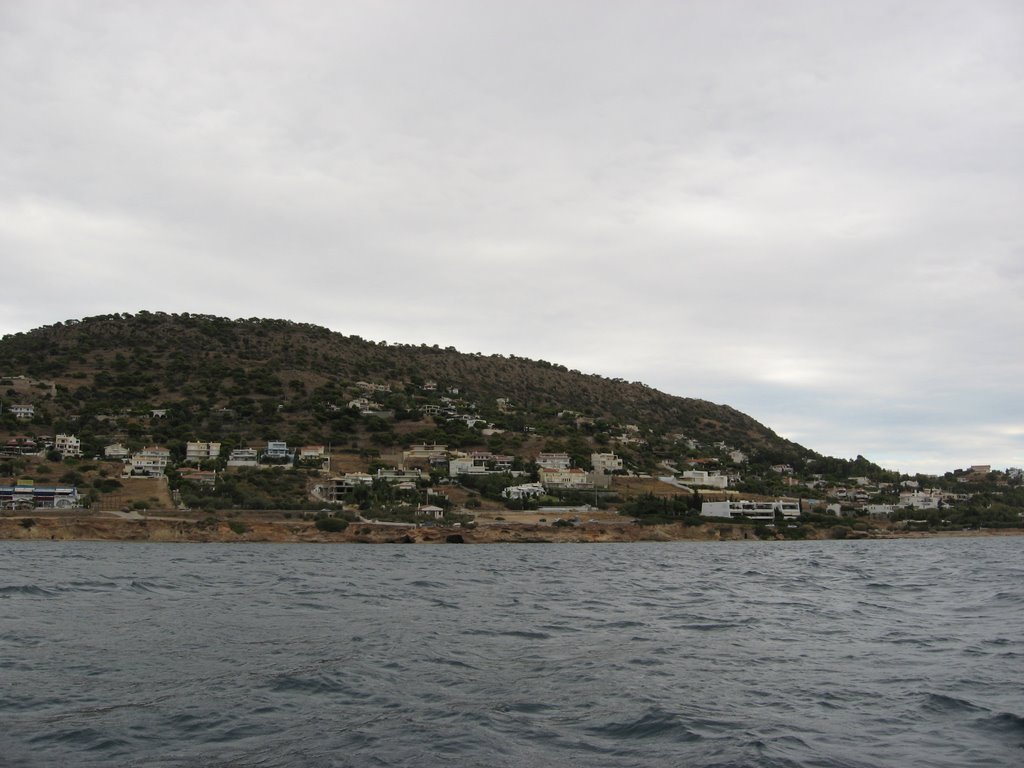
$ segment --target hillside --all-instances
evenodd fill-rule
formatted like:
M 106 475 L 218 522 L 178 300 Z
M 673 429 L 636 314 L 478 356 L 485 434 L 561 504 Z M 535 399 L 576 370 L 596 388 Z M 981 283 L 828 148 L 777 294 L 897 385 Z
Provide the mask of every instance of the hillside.
M 428 345 L 390 345 L 290 321 L 139 312 L 65 322 L 0 338 L 0 397 L 5 405 L 4 426 L 11 432 L 25 425 L 13 423 L 8 406 L 27 402 L 35 407 L 34 425 L 53 432 L 76 432 L 88 453 L 113 437 L 166 443 L 191 439 L 218 440 L 230 446 L 276 438 L 293 445 L 316 444 L 385 450 L 410 441 L 435 441 L 457 446 L 488 445 L 493 450 L 575 449 L 612 444 L 617 438 L 636 463 L 651 468 L 661 459 L 677 459 L 692 446 L 708 447 L 720 442 L 766 462 L 798 462 L 814 455 L 735 409 L 696 398 L 672 396 L 643 385 L 569 370 L 555 363 L 495 355 L 467 354 Z M 439 408 L 479 418 L 479 423 L 422 416 Z M 380 411 L 385 419 L 361 415 L 346 405 L 357 397 L 367 397 L 368 412 Z M 479 428 L 483 425 L 507 432 L 485 439 Z M 152 417 L 153 410 L 166 410 L 165 417 Z

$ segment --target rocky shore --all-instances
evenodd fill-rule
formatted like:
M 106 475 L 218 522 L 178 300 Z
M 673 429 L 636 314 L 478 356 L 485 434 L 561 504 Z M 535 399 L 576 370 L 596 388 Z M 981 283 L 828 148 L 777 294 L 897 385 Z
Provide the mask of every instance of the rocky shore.
M 332 533 L 319 530 L 312 521 L 237 517 L 227 519 L 150 516 L 119 517 L 92 514 L 80 515 L 10 516 L 0 518 L 0 540 L 50 540 L 184 542 L 375 543 L 574 543 L 757 540 L 753 526 L 737 524 L 670 525 L 639 525 L 624 521 L 608 521 L 563 527 L 527 522 L 489 522 L 471 528 L 398 526 L 394 524 L 351 523 L 345 531 Z M 867 532 L 847 531 L 841 537 L 866 539 L 950 536 L 1021 535 L 1021 529 L 917 533 L 879 529 Z M 834 530 L 817 528 L 807 537 L 817 539 L 835 538 Z

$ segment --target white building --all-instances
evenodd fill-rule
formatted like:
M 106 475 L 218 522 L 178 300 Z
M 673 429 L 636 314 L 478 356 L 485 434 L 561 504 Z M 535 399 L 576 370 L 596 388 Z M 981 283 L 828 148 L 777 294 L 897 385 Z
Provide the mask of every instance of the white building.
M 587 488 L 593 485 L 589 474 L 580 468 L 543 468 L 538 471 L 540 483 L 546 488 L 554 487 L 571 488 Z
M 156 446 L 150 446 L 132 455 L 130 462 L 130 474 L 148 477 L 163 477 L 170 460 L 170 453 L 169 449 Z
M 453 458 L 449 460 L 449 476 L 454 477 L 460 475 L 479 475 L 488 473 L 486 460 L 478 457 L 469 456 Z
M 128 458 L 130 455 L 130 450 L 121 444 L 120 443 L 108 445 L 104 448 L 104 456 L 109 459 L 122 460 Z
M 536 459 L 536 464 L 543 469 L 568 469 L 571 465 L 571 460 L 568 454 L 564 453 L 549 453 L 541 452 Z
M 788 520 L 799 518 L 800 512 L 799 501 L 779 499 L 772 501 L 729 500 L 725 501 L 707 502 L 702 503 L 701 516 L 709 517 L 758 520 L 775 520 L 777 514 Z
M 448 454 L 447 445 L 429 444 L 424 444 L 411 445 L 407 450 L 403 452 L 403 461 L 421 459 L 425 459 L 429 461 L 446 459 Z
M 623 470 L 623 460 L 614 453 L 593 453 L 591 456 L 591 462 L 595 472 L 611 473 Z
M 221 444 L 218 442 L 190 442 L 186 442 L 186 454 L 185 461 L 191 463 L 198 463 L 219 457 Z
M 35 414 L 33 405 L 27 405 L 13 404 L 8 407 L 8 411 L 20 421 L 27 421 L 33 419 Z
M 689 470 L 681 473 L 680 478 L 683 482 L 695 485 L 711 487 L 724 489 L 728 487 L 728 476 L 717 472 L 712 472 L 700 470 Z
M 255 467 L 258 463 L 258 453 L 256 449 L 250 448 L 238 448 L 231 451 L 228 458 L 227 467 Z
M 913 491 L 909 492 L 900 492 L 899 506 L 904 507 L 911 507 L 918 510 L 933 509 L 938 509 L 941 498 L 941 494 L 928 491 Z
M 519 499 L 534 498 L 542 495 L 546 492 L 543 485 L 539 483 L 528 483 L 524 484 L 506 487 L 502 492 L 502 496 L 507 499 Z
M 57 434 L 54 439 L 54 450 L 60 452 L 64 458 L 73 457 L 82 457 L 82 452 L 80 439 L 73 435 Z
M 285 441 L 268 441 L 267 446 L 263 453 L 262 458 L 264 461 L 268 461 L 276 463 L 290 463 L 293 459 L 294 453 L 290 451 Z
M 892 514 L 895 508 L 890 504 L 870 504 L 863 507 L 864 512 L 869 516 L 873 518 L 889 518 Z
M 415 483 L 424 477 L 423 472 L 418 469 L 407 469 L 403 467 L 396 467 L 389 469 L 381 468 L 377 469 L 376 478 L 389 483 L 395 483 L 410 482 Z

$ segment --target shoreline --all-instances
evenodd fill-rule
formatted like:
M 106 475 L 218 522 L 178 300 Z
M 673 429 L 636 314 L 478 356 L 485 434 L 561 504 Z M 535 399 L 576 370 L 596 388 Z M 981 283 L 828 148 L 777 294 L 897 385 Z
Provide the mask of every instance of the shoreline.
M 647 525 L 607 521 L 562 528 L 540 524 L 508 521 L 484 523 L 470 528 L 444 526 L 422 527 L 352 522 L 344 532 L 330 533 L 318 530 L 312 521 L 239 517 L 228 520 L 193 519 L 180 517 L 140 516 L 131 518 L 84 515 L 53 514 L 45 516 L 0 517 L 0 540 L 33 541 L 96 541 L 186 543 L 312 543 L 367 544 L 403 543 L 407 544 L 486 543 L 615 543 L 693 541 L 733 541 L 870 540 L 1023 536 L 1024 528 L 925 532 L 881 529 L 864 532 L 851 530 L 845 536 L 833 536 L 830 529 L 814 529 L 806 539 L 757 538 L 752 525 L 715 523 L 691 526 L 681 524 Z M 30 526 L 23 523 L 27 519 L 34 521 Z

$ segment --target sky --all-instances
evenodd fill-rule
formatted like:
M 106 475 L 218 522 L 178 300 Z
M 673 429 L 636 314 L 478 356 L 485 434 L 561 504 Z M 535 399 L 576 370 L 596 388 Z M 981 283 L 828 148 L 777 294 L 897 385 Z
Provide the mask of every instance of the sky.
M 0 13 L 0 335 L 93 315 L 144 310 L 290 319 L 372 339 L 535 358 L 732 406 L 812 450 L 846 459 L 861 455 L 900 472 L 940 473 L 975 464 L 1024 466 L 1024 5 L 1016 0 L 678 0 L 368 0 L 215 3 L 4 0 Z

